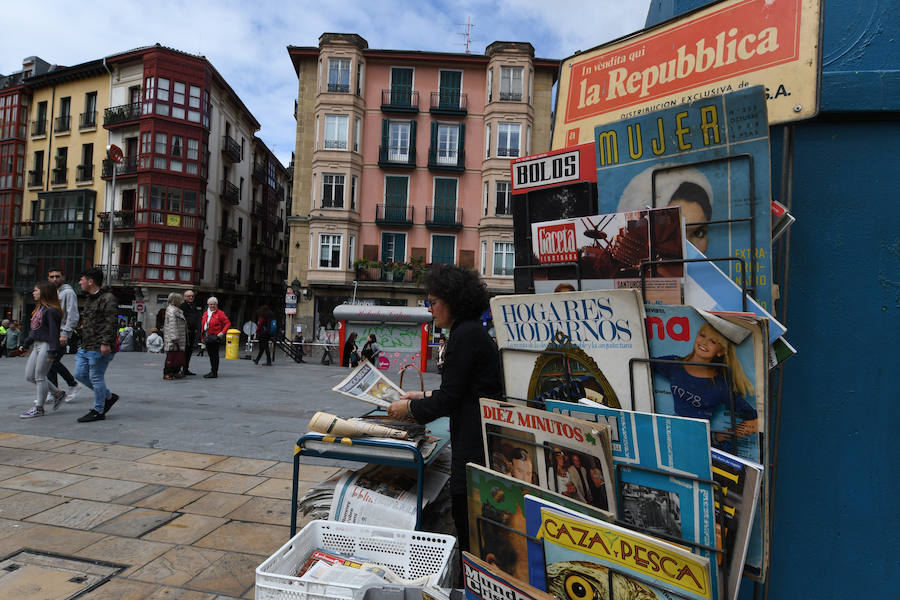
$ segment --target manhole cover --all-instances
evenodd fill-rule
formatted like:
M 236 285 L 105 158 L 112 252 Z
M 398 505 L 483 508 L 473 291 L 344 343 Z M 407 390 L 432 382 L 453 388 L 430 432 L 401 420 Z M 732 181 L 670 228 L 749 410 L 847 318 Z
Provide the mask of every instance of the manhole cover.
M 0 562 L 0 597 L 19 600 L 73 600 L 105 582 L 127 566 L 29 550 L 22 550 Z

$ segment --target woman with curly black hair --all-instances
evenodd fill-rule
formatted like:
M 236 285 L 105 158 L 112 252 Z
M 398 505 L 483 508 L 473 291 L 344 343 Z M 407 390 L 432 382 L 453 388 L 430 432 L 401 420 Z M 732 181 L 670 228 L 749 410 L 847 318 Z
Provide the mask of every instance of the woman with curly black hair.
M 450 329 L 439 388 L 435 390 L 406 392 L 398 401 L 391 404 L 387 412 L 394 418 L 404 418 L 410 415 L 417 423 L 424 424 L 443 416 L 450 417 L 450 438 L 452 450 L 450 485 L 453 516 L 461 549 L 466 550 L 469 544 L 465 464 L 469 462 L 485 465 L 478 401 L 480 397 L 499 398 L 502 393 L 499 352 L 493 340 L 481 324 L 480 317 L 489 305 L 489 297 L 486 289 L 476 272 L 453 265 L 435 265 L 425 274 L 425 286 L 428 303 L 436 327 Z

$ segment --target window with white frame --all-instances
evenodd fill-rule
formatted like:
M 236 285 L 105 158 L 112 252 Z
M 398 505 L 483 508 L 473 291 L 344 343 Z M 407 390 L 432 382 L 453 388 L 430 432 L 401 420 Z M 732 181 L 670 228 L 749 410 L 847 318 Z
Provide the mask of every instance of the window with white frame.
M 328 62 L 329 66 L 328 75 L 327 92 L 349 93 L 350 89 L 350 64 L 351 62 L 349 58 L 331 58 Z
M 319 253 L 319 268 L 330 268 L 337 269 L 341 267 L 341 250 L 342 236 L 339 234 L 320 234 Z
M 515 262 L 514 257 L 514 244 L 510 242 L 494 242 L 493 273 L 494 276 L 512 276 L 514 273 Z
M 523 95 L 523 67 L 505 66 L 501 67 L 500 96 L 500 101 L 522 101 Z
M 488 215 L 489 198 L 489 182 L 485 181 L 483 184 L 483 215 L 486 216 Z
M 437 136 L 436 163 L 442 165 L 457 165 L 459 156 L 459 142 L 460 124 L 437 124 Z
M 393 162 L 408 162 L 409 158 L 410 136 L 411 125 L 409 121 L 392 121 L 389 123 L 388 140 L 388 159 Z
M 502 215 L 511 215 L 511 182 L 507 181 L 496 181 L 496 197 L 495 214 L 499 216 Z
M 325 173 L 322 178 L 323 182 L 322 208 L 343 208 L 344 200 L 345 174 L 333 174 Z
M 349 119 L 348 115 L 326 115 L 325 120 L 325 135 L 324 148 L 327 150 L 347 150 L 348 146 L 348 133 Z
M 354 235 L 350 235 L 348 241 L 348 253 L 347 268 L 352 269 L 355 256 L 356 242 Z
M 355 211 L 357 204 L 358 182 L 358 176 L 352 174 L 351 178 L 350 201 L 350 209 Z
M 487 242 L 482 240 L 481 247 L 480 273 L 482 276 L 486 275 L 487 253 Z
M 360 152 L 360 146 L 362 123 L 360 117 L 356 117 L 354 121 L 354 137 L 353 152 Z
M 485 144 L 484 142 L 485 150 L 485 158 L 490 158 L 491 154 L 490 150 L 491 146 L 491 125 L 486 123 L 485 128 Z
M 521 124 L 515 123 L 498 123 L 497 157 L 518 157 L 520 153 Z

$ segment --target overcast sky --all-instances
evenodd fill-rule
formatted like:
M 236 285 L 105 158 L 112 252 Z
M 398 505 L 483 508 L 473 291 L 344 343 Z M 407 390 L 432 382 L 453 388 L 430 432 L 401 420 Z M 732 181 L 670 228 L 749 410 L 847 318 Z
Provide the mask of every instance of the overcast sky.
M 0 51 L 0 73 L 7 74 L 21 69 L 22 59 L 35 54 L 50 63 L 69 66 L 115 54 L 133 48 L 158 43 L 207 58 L 235 90 L 261 125 L 258 135 L 287 167 L 293 149 L 295 128 L 292 112 L 297 90 L 296 76 L 286 50 L 287 45 L 316 46 L 322 32 L 357 33 L 367 40 L 370 48 L 465 52 L 463 33 L 467 19 L 472 21 L 470 52 L 483 54 L 486 46 L 495 40 L 531 42 L 538 57 L 560 59 L 642 28 L 651 0 L 339 0 L 322 1 L 294 0 L 268 1 L 201 0 L 118 2 L 32 0 L 6 3 Z

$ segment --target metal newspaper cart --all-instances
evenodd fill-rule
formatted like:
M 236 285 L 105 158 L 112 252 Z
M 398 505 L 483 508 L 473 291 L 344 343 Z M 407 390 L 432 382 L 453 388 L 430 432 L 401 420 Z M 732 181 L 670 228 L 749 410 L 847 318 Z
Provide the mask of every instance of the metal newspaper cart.
M 301 436 L 294 447 L 291 516 L 291 538 L 297 533 L 297 506 L 298 500 L 300 455 L 409 468 L 415 468 L 417 472 L 417 505 L 416 530 L 420 527 L 422 507 L 424 475 L 425 467 L 432 462 L 449 440 L 449 418 L 443 417 L 429 424 L 429 433 L 439 439 L 433 450 L 427 458 L 423 457 L 418 447 L 411 443 L 398 440 L 340 437 L 313 432 L 309 432 Z

